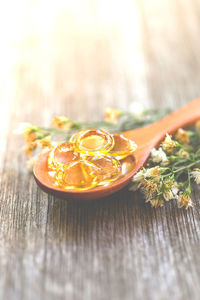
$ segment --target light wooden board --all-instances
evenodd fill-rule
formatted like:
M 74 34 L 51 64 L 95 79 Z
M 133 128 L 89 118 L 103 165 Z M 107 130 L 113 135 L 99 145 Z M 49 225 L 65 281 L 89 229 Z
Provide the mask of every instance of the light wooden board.
M 192 197 L 196 205 L 193 209 L 186 210 L 177 208 L 175 203 L 169 203 L 164 208 L 154 209 L 145 203 L 141 194 L 130 192 L 125 189 L 108 198 L 88 203 L 67 202 L 45 194 L 37 187 L 31 174 L 26 171 L 25 157 L 21 150 L 23 143 L 21 138 L 12 134 L 18 122 L 25 121 L 48 126 L 52 116 L 63 114 L 75 120 L 98 120 L 103 117 L 103 108 L 110 106 L 130 110 L 139 104 L 145 107 L 167 107 L 176 108 L 200 95 L 200 4 L 198 0 L 174 0 L 96 1 L 84 0 L 75 8 L 65 7 L 48 35 L 45 30 L 38 36 L 37 21 L 33 21 L 37 14 L 37 4 L 27 11 L 27 16 L 24 20 L 27 33 L 16 44 L 10 55 L 14 58 L 11 65 L 2 77 L 0 117 L 1 131 L 0 146 L 0 299 L 14 300 L 45 299 L 89 300 L 186 299 L 199 299 L 200 291 L 200 187 L 194 187 Z M 5 61 L 5 66 L 9 66 L 9 61 Z M 41 21 L 41 28 L 46 28 Z M 49 14 L 47 5 L 45 13 Z

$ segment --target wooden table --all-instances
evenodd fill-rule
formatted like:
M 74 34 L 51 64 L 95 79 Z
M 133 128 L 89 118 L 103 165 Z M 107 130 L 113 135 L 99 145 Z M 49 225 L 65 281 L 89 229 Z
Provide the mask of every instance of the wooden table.
M 14 34 L 3 46 L 5 56 L 1 57 L 1 73 L 2 77 L 0 117 L 0 259 L 0 299 L 68 299 L 100 300 L 159 299 L 199 299 L 200 291 L 200 201 L 200 187 L 193 187 L 192 199 L 197 205 L 191 209 L 178 209 L 174 202 L 167 203 L 163 208 L 154 209 L 145 203 L 141 194 L 131 192 L 125 189 L 107 198 L 87 203 L 68 202 L 45 194 L 37 187 L 32 175 L 26 171 L 25 157 L 21 150 L 23 143 L 21 137 L 11 134 L 20 121 L 26 121 L 47 126 L 54 115 L 64 115 L 76 120 L 98 120 L 102 118 L 104 108 L 110 106 L 127 110 L 134 109 L 138 104 L 146 107 L 168 107 L 175 108 L 200 95 L 200 5 L 198 0 L 178 0 L 92 1 L 86 0 L 77 6 L 49 5 L 49 9 L 32 4 L 31 9 L 26 7 L 22 11 L 22 25 L 18 25 L 18 14 L 13 24 L 20 27 L 19 35 Z M 38 14 L 39 9 L 46 15 Z

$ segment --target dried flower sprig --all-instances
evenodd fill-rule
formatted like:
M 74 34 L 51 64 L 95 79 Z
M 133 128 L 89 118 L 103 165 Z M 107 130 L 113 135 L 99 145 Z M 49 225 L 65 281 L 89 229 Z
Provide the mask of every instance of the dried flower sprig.
M 41 151 L 46 151 L 52 148 L 56 143 L 64 141 L 68 141 L 73 134 L 77 131 L 82 129 L 93 128 L 97 128 L 104 129 L 110 132 L 110 133 L 123 131 L 143 126 L 149 124 L 158 120 L 165 116 L 169 111 L 168 109 L 160 111 L 158 110 L 147 110 L 139 115 L 110 108 L 105 109 L 105 120 L 97 122 L 75 122 L 71 120 L 64 116 L 55 116 L 52 121 L 51 127 L 44 127 L 33 125 L 29 123 L 21 123 L 14 133 L 23 134 L 26 145 L 23 149 L 28 157 Z M 37 156 L 31 158 L 28 162 L 28 167 L 32 167 L 33 163 Z
M 164 203 L 174 199 L 177 201 L 178 207 L 189 207 L 193 206 L 191 198 L 191 182 L 195 182 L 200 185 L 200 121 L 197 121 L 193 130 L 187 130 L 179 129 L 173 138 L 167 134 L 165 139 L 157 149 L 153 149 L 150 157 L 145 168 L 141 170 L 134 176 L 132 185 L 130 189 L 134 190 L 140 189 L 143 193 L 147 202 L 150 202 L 153 207 L 163 206 Z M 46 127 L 36 126 L 29 123 L 22 123 L 15 132 L 23 134 L 26 144 L 23 149 L 29 158 L 27 165 L 31 170 L 37 158 L 40 153 L 47 151 L 61 141 L 68 141 L 71 136 L 78 130 L 89 128 L 99 128 L 104 129 L 110 132 L 119 132 L 143 126 L 154 122 L 165 116 L 170 110 L 159 111 L 157 110 L 151 110 L 145 111 L 139 115 L 108 108 L 105 112 L 105 120 L 98 122 L 75 122 L 63 116 L 59 117 L 54 117 L 51 127 Z
M 178 207 L 183 207 L 187 208 L 193 206 L 193 203 L 191 199 L 191 182 L 193 181 L 200 185 L 200 124 L 199 120 L 196 124 L 195 129 L 191 130 L 184 130 L 181 128 L 177 131 L 173 138 L 167 134 L 165 139 L 161 144 L 157 150 L 153 149 L 150 157 L 145 168 L 141 170 L 134 176 L 132 181 L 133 183 L 130 189 L 134 191 L 140 189 L 145 196 L 146 202 L 150 202 L 153 207 L 163 206 L 164 202 L 176 199 Z

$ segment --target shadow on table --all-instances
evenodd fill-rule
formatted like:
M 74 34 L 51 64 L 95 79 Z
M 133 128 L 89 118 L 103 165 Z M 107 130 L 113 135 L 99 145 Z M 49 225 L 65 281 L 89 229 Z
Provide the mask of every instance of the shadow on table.
M 94 241 L 100 247 L 108 247 L 108 245 L 114 245 L 126 237 L 131 238 L 135 235 L 151 238 L 152 235 L 161 233 L 166 235 L 170 233 L 170 226 L 176 227 L 177 218 L 182 217 L 188 212 L 178 209 L 174 203 L 169 203 L 164 207 L 155 209 L 150 207 L 139 192 L 133 193 L 126 188 L 111 196 L 97 200 L 90 201 L 86 202 L 70 201 L 49 197 L 49 204 L 47 226 L 47 235 L 56 240 L 62 243 L 74 243 L 80 246 L 92 247 Z

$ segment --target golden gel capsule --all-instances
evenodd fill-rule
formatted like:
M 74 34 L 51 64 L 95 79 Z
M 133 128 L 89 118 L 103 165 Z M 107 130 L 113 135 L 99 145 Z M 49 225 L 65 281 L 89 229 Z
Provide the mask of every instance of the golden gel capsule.
M 89 129 L 85 130 L 82 130 L 74 135 L 72 137 L 70 140 L 74 145 L 76 151 L 89 155 L 96 155 L 102 153 L 106 153 L 110 151 L 114 146 L 114 140 L 112 136 L 106 132 L 102 130 L 98 129 Z
M 98 177 L 100 181 L 99 185 L 106 185 L 112 182 L 118 178 L 121 174 L 121 163 L 117 160 L 114 158 L 106 156 L 87 156 L 85 159 L 90 162 L 91 162 L 98 167 Z
M 128 156 L 129 155 L 133 154 L 137 148 L 137 146 L 133 141 L 126 138 L 123 135 L 119 134 L 113 134 L 114 142 L 114 146 L 110 152 L 106 154 L 113 156 L 117 159 L 122 159 Z
M 57 171 L 54 178 L 56 184 L 68 190 L 86 190 L 94 187 L 98 185 L 99 181 L 99 176 L 98 178 L 99 171 L 98 167 L 92 163 L 88 161 L 84 160 L 81 160 L 73 162 L 71 164 L 65 165 L 59 169 Z
M 74 147 L 72 143 L 62 143 L 52 149 L 49 154 L 48 159 L 48 169 L 52 171 L 55 171 L 62 166 L 70 163 L 74 161 L 76 161 L 80 159 L 80 155 L 79 153 L 74 151 Z

